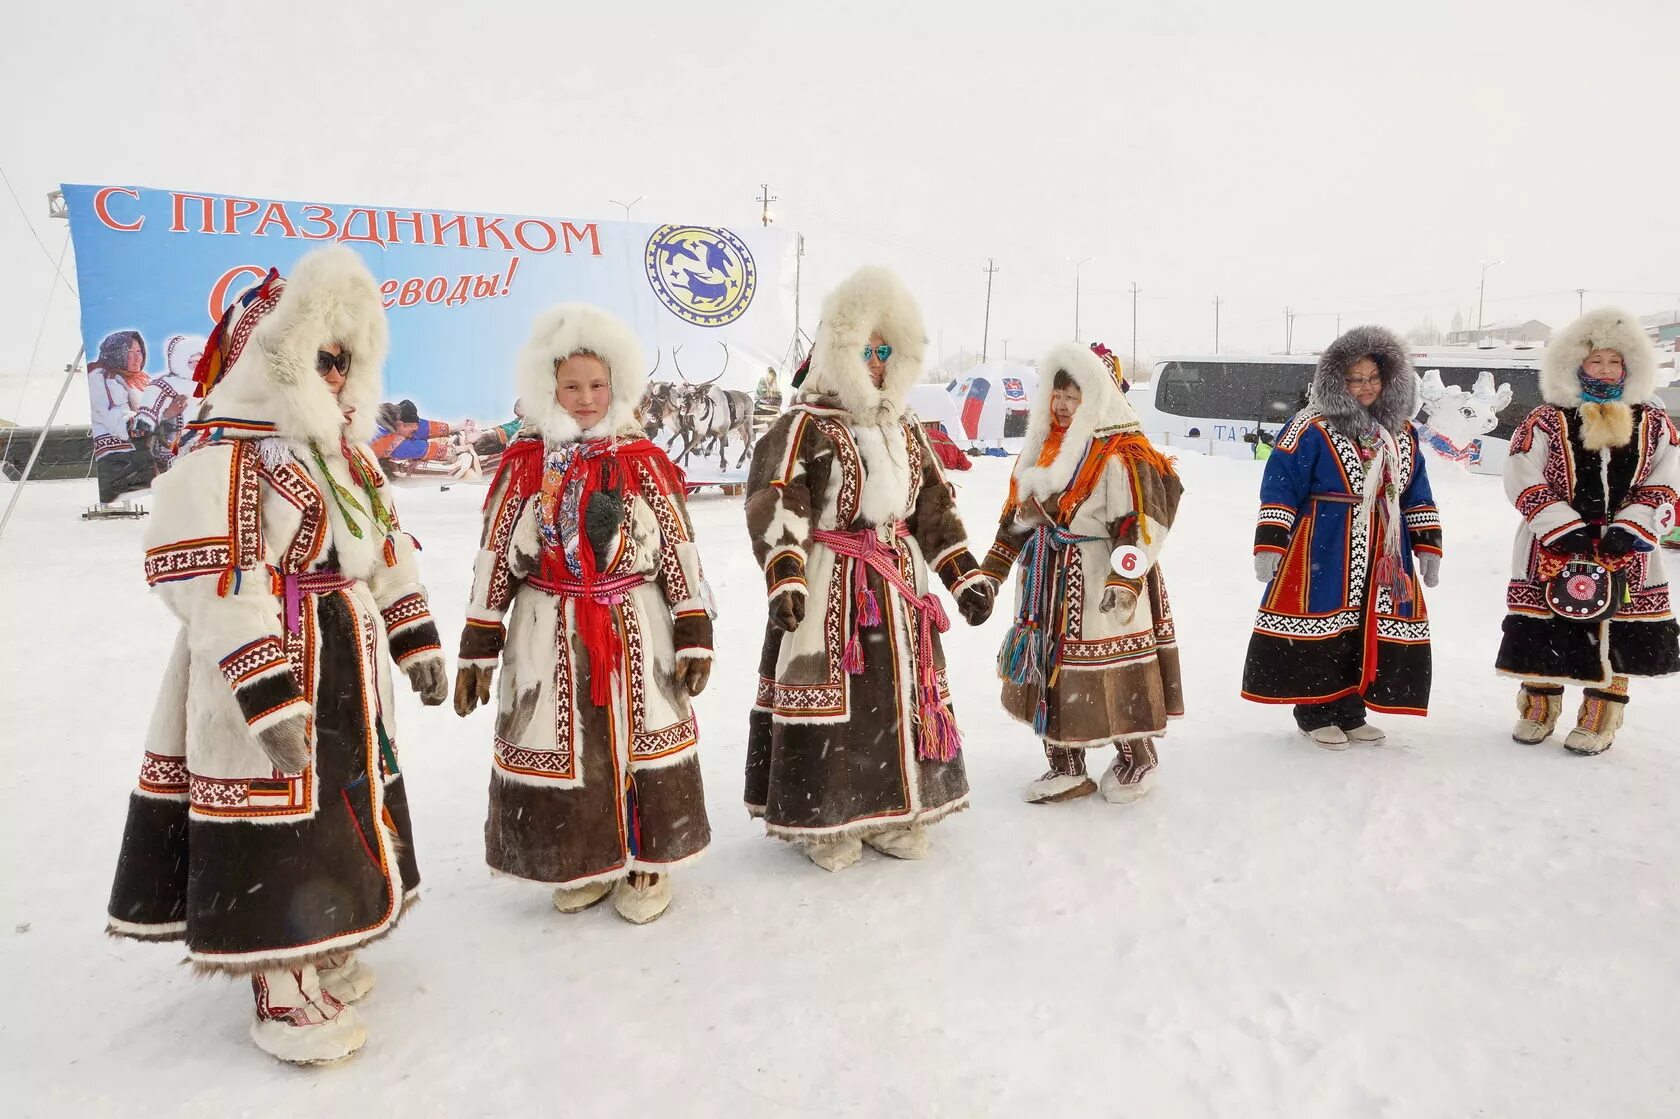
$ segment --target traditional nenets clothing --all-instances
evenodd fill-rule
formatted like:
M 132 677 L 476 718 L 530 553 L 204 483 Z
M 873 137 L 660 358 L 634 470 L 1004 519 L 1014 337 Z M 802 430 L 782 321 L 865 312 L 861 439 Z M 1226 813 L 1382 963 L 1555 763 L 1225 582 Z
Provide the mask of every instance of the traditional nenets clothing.
M 104 337 L 97 356 L 87 369 L 90 380 L 90 424 L 100 504 L 111 504 L 125 493 L 149 487 L 157 471 L 151 448 L 154 426 L 143 413 L 144 398 L 152 380 L 144 371 L 148 350 L 140 332 L 126 329 Z
M 1156 561 L 1176 516 L 1183 488 L 1172 463 L 1151 446 L 1124 395 L 1117 363 L 1076 342 L 1055 346 L 1038 364 L 1039 384 L 994 544 L 981 568 L 1000 584 L 1019 565 L 1015 620 L 998 658 L 1004 708 L 1041 737 L 1051 768 L 1025 790 L 1028 802 L 1058 802 L 1088 795 L 1099 789 L 1087 774 L 1085 750 L 1113 744 L 1118 756 L 1102 777 L 1102 793 L 1112 803 L 1136 800 L 1149 790 L 1158 760 L 1153 739 L 1184 712 L 1178 653 L 1165 583 Z M 1056 424 L 1051 398 L 1075 388 L 1078 408 L 1064 427 Z
M 1300 730 L 1326 749 L 1344 749 L 1352 742 L 1381 742 L 1384 733 L 1365 722 L 1366 708 L 1394 714 L 1425 715 L 1432 682 L 1427 608 L 1420 584 L 1434 586 L 1441 555 L 1441 527 L 1411 416 L 1416 411 L 1417 381 L 1404 343 L 1385 328 L 1363 325 L 1342 335 L 1322 354 L 1310 389 L 1308 406 L 1285 424 L 1265 465 L 1254 550 L 1257 577 L 1266 585 L 1245 662 L 1242 695 L 1255 702 L 1293 705 Z M 1380 378 L 1380 392 L 1368 408 L 1356 400 L 1347 381 L 1365 379 L 1355 366 Z
M 447 698 L 443 656 L 415 565 L 416 544 L 398 525 L 389 487 L 367 448 L 388 334 L 378 285 L 352 251 L 333 247 L 303 257 L 288 283 L 273 273 L 237 300 L 216 330 L 197 373 L 206 400 L 172 469 L 159 478 L 146 535 L 145 576 L 182 622 L 154 712 L 108 909 L 111 933 L 142 939 L 183 940 L 198 968 L 251 975 L 257 1003 L 255 1042 L 283 1060 L 316 1061 L 345 1057 L 365 1041 L 365 1030 L 349 1002 L 371 987 L 371 973 L 349 953 L 390 930 L 419 884 L 395 733 L 390 663 L 394 659 L 429 705 Z M 336 344 L 354 360 L 337 398 L 317 373 L 319 349 Z
M 1588 313 L 1551 338 L 1542 361 L 1541 384 L 1544 400 L 1514 432 L 1504 470 L 1505 489 L 1523 519 L 1517 529 L 1497 670 L 1521 678 L 1515 739 L 1533 745 L 1550 736 L 1561 714 L 1564 685 L 1581 685 L 1585 690 L 1577 724 L 1563 744 L 1574 752 L 1593 755 L 1609 748 L 1624 718 L 1630 677 L 1661 677 L 1680 673 L 1680 639 L 1659 542 L 1674 525 L 1680 474 L 1680 434 L 1655 397 L 1657 360 L 1637 317 L 1611 307 Z M 1561 574 L 1587 594 L 1561 596 L 1567 609 L 1587 609 L 1597 595 L 1608 594 L 1613 607 L 1589 621 L 1575 620 L 1548 606 L 1547 586 Z M 1589 376 L 1583 366 L 1591 360 L 1608 368 L 1606 380 Z M 1564 572 L 1566 563 L 1585 559 L 1597 565 Z
M 455 709 L 464 715 L 489 698 L 491 671 L 501 662 L 485 840 L 488 864 L 497 872 L 557 886 L 554 904 L 564 912 L 581 911 L 613 890 L 615 907 L 627 919 L 640 924 L 662 915 L 671 899 L 669 871 L 699 858 L 711 840 L 697 752 L 698 725 L 689 700 L 705 686 L 712 662 L 712 613 L 685 500 L 684 475 L 645 436 L 634 412 L 646 386 L 647 367 L 635 337 L 625 325 L 598 308 L 574 303 L 542 313 L 518 361 L 518 389 L 526 429 L 506 450 L 484 507 L 484 528 L 460 650 Z M 610 375 L 611 403 L 604 418 L 585 431 L 556 399 L 557 369 L 580 356 L 601 363 Z
M 976 568 L 949 484 L 903 397 L 922 374 L 926 338 L 919 308 L 894 274 L 866 267 L 843 282 L 825 301 L 806 378 L 790 409 L 773 424 L 754 450 L 745 506 L 752 547 L 766 574 L 770 612 L 760 663 L 758 694 L 750 719 L 744 802 L 772 836 L 800 842 L 815 863 L 833 871 L 857 861 L 863 841 L 896 858 L 920 858 L 927 852 L 924 826 L 966 806 L 968 790 L 938 635 L 949 626 L 945 612 L 929 585 L 929 571 L 938 573 L 971 625 L 989 616 L 994 586 Z

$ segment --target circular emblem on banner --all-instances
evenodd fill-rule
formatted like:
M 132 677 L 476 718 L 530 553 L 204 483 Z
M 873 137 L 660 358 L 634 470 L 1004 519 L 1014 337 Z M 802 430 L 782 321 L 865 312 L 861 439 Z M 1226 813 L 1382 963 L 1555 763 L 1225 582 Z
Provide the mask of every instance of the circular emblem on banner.
M 667 309 L 686 322 L 703 327 L 720 327 L 741 318 L 751 304 L 756 290 L 756 266 L 748 246 L 728 229 L 666 224 L 654 231 L 646 244 L 645 267 L 652 289 Z
M 1140 548 L 1130 545 L 1121 545 L 1111 552 L 1111 566 L 1113 571 L 1126 578 L 1140 578 L 1151 565 L 1148 555 Z

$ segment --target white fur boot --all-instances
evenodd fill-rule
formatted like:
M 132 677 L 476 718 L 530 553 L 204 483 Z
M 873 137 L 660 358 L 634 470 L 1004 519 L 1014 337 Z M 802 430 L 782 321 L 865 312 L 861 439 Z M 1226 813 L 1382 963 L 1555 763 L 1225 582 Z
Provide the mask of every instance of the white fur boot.
M 346 953 L 324 960 L 317 964 L 317 973 L 321 989 L 346 1005 L 356 1002 L 368 994 L 374 986 L 375 976 L 372 970 L 364 964 L 355 953 Z
M 905 860 L 922 860 L 928 855 L 929 842 L 926 830 L 918 825 L 875 832 L 864 837 L 863 841 L 879 852 L 890 857 Z
M 1561 686 L 1525 685 L 1519 689 L 1517 701 L 1519 719 L 1511 735 L 1517 743 L 1532 745 L 1541 743 L 1552 734 L 1561 716 L 1563 691 Z
M 648 874 L 637 872 L 618 882 L 613 891 L 614 906 L 619 915 L 633 924 L 647 924 L 659 918 L 668 908 L 672 899 L 672 889 L 669 874 Z
M 1301 731 L 1304 735 L 1316 745 L 1324 749 L 1336 751 L 1347 750 L 1351 744 L 1348 734 L 1340 728 L 1335 726 L 1328 726 L 1309 731 Z
M 1586 689 L 1576 726 L 1569 734 L 1564 743 L 1565 748 L 1577 754 L 1596 755 L 1609 749 L 1623 721 L 1627 701 L 1625 679 L 1617 678 L 1621 691 L 1619 695 L 1616 690 Z
M 802 844 L 805 855 L 816 865 L 831 872 L 842 870 L 856 863 L 861 858 L 862 842 L 856 835 Z
M 1045 751 L 1050 766 L 1046 773 L 1026 787 L 1023 795 L 1027 803 L 1059 803 L 1088 796 L 1097 791 L 1097 785 L 1087 774 L 1084 749 L 1057 747 L 1046 742 Z
M 553 903 L 558 912 L 571 914 L 583 911 L 600 902 L 613 889 L 613 881 L 601 880 L 575 888 L 559 887 L 553 891 Z
M 303 1064 L 325 1063 L 340 1060 L 356 1052 L 366 1041 L 366 1030 L 354 1008 L 345 1005 L 321 988 L 316 968 L 308 963 L 295 966 L 266 969 L 251 975 L 256 1005 L 256 1019 L 249 1030 L 253 1041 L 264 1051 L 285 1062 Z

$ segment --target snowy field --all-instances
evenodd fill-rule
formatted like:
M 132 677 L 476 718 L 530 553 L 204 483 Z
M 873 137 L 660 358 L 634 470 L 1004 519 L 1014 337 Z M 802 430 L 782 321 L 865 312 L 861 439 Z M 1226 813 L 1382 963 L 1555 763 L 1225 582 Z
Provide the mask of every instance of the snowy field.
M 1429 594 L 1435 629 L 1435 698 L 1428 721 L 1388 718 L 1388 745 L 1327 754 L 1295 735 L 1287 710 L 1245 704 L 1236 692 L 1257 591 L 1249 556 L 1259 465 L 1191 456 L 1182 465 L 1189 493 L 1164 561 L 1180 627 L 1190 712 L 1162 745 L 1162 781 L 1143 803 L 1026 806 L 1019 791 L 1044 765 L 1031 731 L 1002 717 L 992 660 L 1008 618 L 948 638 L 974 807 L 934 829 L 932 857 L 911 865 L 875 856 L 832 876 L 763 834 L 740 806 L 740 771 L 764 601 L 736 500 L 703 495 L 693 503 L 703 554 L 722 609 L 717 671 L 699 706 L 715 843 L 708 858 L 676 879 L 676 902 L 661 922 L 635 929 L 605 906 L 571 918 L 555 913 L 544 888 L 489 876 L 481 851 L 491 716 L 423 708 L 405 691 L 398 716 L 426 900 L 366 956 L 380 983 L 362 1006 L 371 1041 L 351 1062 L 315 1071 L 282 1067 L 248 1042 L 249 987 L 191 975 L 178 948 L 107 940 L 102 913 L 155 684 L 175 626 L 140 579 L 139 522 L 79 523 L 91 482 L 32 487 L 0 549 L 1 667 L 11 743 L 0 785 L 0 843 L 9 854 L 0 896 L 0 1087 L 8 1115 L 438 1114 L 681 1115 L 1572 1116 L 1680 1115 L 1680 967 L 1676 961 L 1680 685 L 1636 682 L 1628 723 L 1612 752 L 1593 760 L 1510 741 L 1514 685 L 1492 674 L 1513 519 L 1496 480 L 1435 466 L 1448 540 L 1442 587 Z M 448 647 L 459 633 L 482 488 L 400 494 Z M 989 543 L 1009 464 L 983 459 L 959 484 L 977 552 Z

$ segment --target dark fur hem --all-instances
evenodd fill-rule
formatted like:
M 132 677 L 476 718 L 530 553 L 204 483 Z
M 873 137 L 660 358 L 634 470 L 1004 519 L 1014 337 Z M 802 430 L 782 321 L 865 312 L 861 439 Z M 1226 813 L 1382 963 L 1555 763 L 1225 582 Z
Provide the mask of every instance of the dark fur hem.
M 420 899 L 416 893 L 406 896 L 388 925 L 353 943 L 340 944 L 329 950 L 277 955 L 257 960 L 242 960 L 235 963 L 228 963 L 189 955 L 186 962 L 196 974 L 203 976 L 215 975 L 248 976 L 269 969 L 307 964 L 318 965 L 325 960 L 362 949 L 381 940 L 396 928 L 408 911 Z

